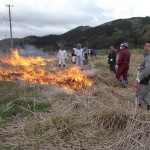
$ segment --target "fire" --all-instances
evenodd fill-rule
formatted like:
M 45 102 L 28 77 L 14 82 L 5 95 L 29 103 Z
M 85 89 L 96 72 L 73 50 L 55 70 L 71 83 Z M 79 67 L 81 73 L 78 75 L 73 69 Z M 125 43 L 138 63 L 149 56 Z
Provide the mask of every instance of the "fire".
M 55 67 L 55 62 L 56 58 L 49 59 L 45 59 L 40 57 L 25 57 L 19 56 L 18 52 L 19 51 L 16 50 L 12 51 L 12 55 L 9 57 L 0 58 L 1 65 L 0 70 L 0 81 L 10 81 L 21 80 L 25 82 L 43 84 L 50 84 L 56 87 L 73 92 L 84 87 L 91 86 L 92 84 L 91 80 L 89 80 L 85 72 L 81 71 L 80 67 L 75 66 L 62 70 L 57 71 L 59 70 Z
M 0 58 L 0 62 L 10 65 L 15 66 L 24 66 L 39 65 L 44 65 L 48 64 L 45 62 L 48 61 L 48 62 L 56 60 L 56 58 L 45 59 L 40 57 L 35 57 L 37 58 L 31 57 L 24 57 L 20 56 L 17 49 L 15 49 L 11 51 L 11 54 L 9 58 L 8 56 L 4 58 Z
M 80 68 L 76 66 L 72 67 L 68 69 L 62 70 L 64 71 L 59 71 L 56 76 L 57 76 L 57 83 L 62 83 L 62 85 L 60 86 L 64 87 L 62 88 L 68 90 L 72 92 L 75 90 L 77 90 L 87 86 L 91 86 L 92 82 L 88 79 L 86 73 L 82 72 Z

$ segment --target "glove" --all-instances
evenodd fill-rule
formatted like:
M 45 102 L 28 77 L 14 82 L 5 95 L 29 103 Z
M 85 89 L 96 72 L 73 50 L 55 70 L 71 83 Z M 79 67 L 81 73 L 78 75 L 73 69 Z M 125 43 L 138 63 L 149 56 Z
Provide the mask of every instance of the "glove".
M 139 84 L 141 80 L 138 78 L 136 80 Z
M 113 59 L 110 59 L 110 61 L 113 61 Z
M 115 66 L 116 71 L 119 67 L 118 65 L 115 65 Z
M 139 84 L 137 80 L 136 81 L 135 85 L 134 89 L 135 87 L 135 92 L 137 92 L 139 87 Z

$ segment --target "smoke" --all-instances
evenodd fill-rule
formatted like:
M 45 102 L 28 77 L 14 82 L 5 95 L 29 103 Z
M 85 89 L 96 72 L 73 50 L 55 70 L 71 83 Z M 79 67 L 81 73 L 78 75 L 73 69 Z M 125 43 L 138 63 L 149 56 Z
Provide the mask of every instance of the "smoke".
M 92 68 L 94 69 L 86 70 L 86 74 L 89 76 L 94 76 L 96 72 L 96 69 Z
M 37 48 L 36 46 L 27 44 L 28 45 L 23 46 L 25 47 L 17 46 L 17 49 L 19 53 L 19 55 L 27 57 L 31 56 L 36 57 L 48 58 L 51 57 L 47 52 L 43 52 L 43 48 Z

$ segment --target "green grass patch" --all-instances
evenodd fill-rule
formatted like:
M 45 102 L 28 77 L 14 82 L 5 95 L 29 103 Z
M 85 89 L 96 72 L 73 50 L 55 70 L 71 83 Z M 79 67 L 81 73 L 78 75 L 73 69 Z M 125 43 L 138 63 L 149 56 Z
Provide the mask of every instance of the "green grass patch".
M 50 50 L 49 55 L 56 56 L 58 53 L 58 51 L 51 51 Z
M 40 91 L 39 93 L 40 88 L 36 87 L 33 87 L 27 86 L 23 88 L 20 88 L 17 83 L 13 82 L 0 82 L 0 92 L 1 90 L 0 95 L 1 99 L 0 100 L 0 106 L 5 105 L 7 105 L 7 103 L 12 102 L 13 102 L 20 99 L 24 99 L 24 100 L 29 97 L 33 97 L 37 98 L 38 97 L 42 97 L 39 95 Z
M 51 108 L 51 103 L 41 102 L 35 102 L 31 100 L 27 100 L 29 101 L 16 101 L 9 106 L 7 107 L 0 108 L 0 114 L 1 118 L 5 118 L 15 116 L 18 114 L 20 114 L 22 116 L 26 116 L 28 115 L 33 113 L 31 112 L 39 112 L 37 111 L 41 112 L 46 111 Z
M 36 85 L 28 85 L 22 88 L 20 88 L 18 84 L 14 82 L 0 82 L 0 98 L 1 96 L 0 103 L 0 114 L 1 118 L 6 118 L 18 115 L 18 114 L 22 116 L 26 116 L 36 111 L 46 111 L 51 107 L 51 103 L 49 102 L 41 102 L 43 99 L 46 100 L 46 98 L 42 93 L 42 86 Z
M 102 63 L 100 62 L 96 62 L 95 64 L 96 68 L 98 68 L 109 69 L 109 65 L 107 64 Z
M 100 50 L 97 50 L 97 54 L 100 56 L 104 56 L 109 54 L 110 50 L 108 49 L 104 49 Z M 130 54 L 143 54 L 144 50 L 142 49 L 130 49 L 128 50 L 132 53 Z M 119 51 L 121 50 L 117 50 L 118 55 L 119 53 Z
M 129 52 L 130 50 L 131 54 L 143 54 L 144 50 L 142 49 L 130 49 Z
M 101 56 L 108 55 L 110 50 L 108 50 L 104 49 L 106 50 L 98 50 L 97 53 L 100 57 Z
M 49 103 L 43 103 L 45 102 L 41 103 L 43 102 L 35 104 L 34 109 L 37 111 L 44 111 L 48 110 L 51 106 L 51 104 Z

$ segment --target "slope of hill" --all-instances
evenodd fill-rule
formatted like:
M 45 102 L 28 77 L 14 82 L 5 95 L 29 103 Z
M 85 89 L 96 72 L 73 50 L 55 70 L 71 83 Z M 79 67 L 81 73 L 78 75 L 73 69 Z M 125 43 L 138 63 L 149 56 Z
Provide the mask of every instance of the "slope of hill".
M 78 27 L 63 34 L 59 35 L 49 35 L 41 37 L 31 36 L 29 36 L 19 40 L 19 44 L 24 45 L 27 41 L 27 43 L 35 45 L 39 47 L 43 47 L 46 50 L 52 49 L 53 50 L 57 47 L 59 42 L 60 42 L 64 43 L 67 48 L 72 48 L 76 43 L 80 42 L 84 46 L 100 49 L 101 48 L 108 48 L 112 42 L 115 46 L 119 46 L 122 42 L 126 41 L 130 44 L 130 48 L 139 48 L 143 47 L 143 45 L 144 41 L 149 40 L 150 32 L 150 17 L 132 17 L 134 18 L 124 19 L 120 19 L 109 22 L 106 23 L 95 27 L 83 26 Z M 16 46 L 16 41 L 15 44 Z

